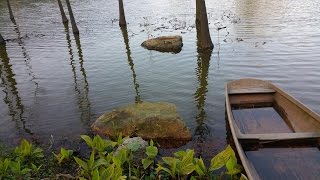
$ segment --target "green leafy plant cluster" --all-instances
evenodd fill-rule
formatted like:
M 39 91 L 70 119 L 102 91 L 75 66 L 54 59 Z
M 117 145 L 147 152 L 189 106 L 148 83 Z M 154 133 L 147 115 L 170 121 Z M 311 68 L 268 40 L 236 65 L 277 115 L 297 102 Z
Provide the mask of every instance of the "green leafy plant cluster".
M 202 157 L 195 157 L 194 151 L 189 149 L 176 152 L 173 157 L 160 157 L 158 149 L 151 140 L 149 146 L 145 148 L 145 153 L 144 157 L 138 157 L 139 161 L 135 163 L 136 153 L 141 146 L 137 143 L 133 143 L 126 146 L 120 145 L 129 137 L 124 137 L 120 134 L 117 139 L 111 140 L 104 139 L 98 135 L 92 138 L 86 135 L 80 135 L 90 149 L 90 156 L 86 157 L 74 156 L 72 150 L 61 148 L 57 154 L 53 153 L 54 161 L 60 169 L 69 169 L 70 165 L 78 166 L 78 169 L 72 167 L 70 171 L 76 171 L 67 175 L 73 178 L 83 180 L 107 180 L 130 179 L 193 179 L 238 179 L 245 180 L 246 178 L 242 173 L 242 167 L 237 163 L 237 159 L 234 152 L 230 146 L 211 159 L 210 167 L 206 167 Z M 44 157 L 42 149 L 32 146 L 34 145 L 26 140 L 22 140 L 20 145 L 15 148 L 13 155 L 9 158 L 0 158 L 0 180 L 5 179 L 36 179 L 40 177 L 35 175 L 47 171 L 40 162 L 39 159 Z M 57 176 L 51 176 L 47 178 L 57 178 Z M 57 175 L 65 174 L 57 172 Z
M 44 157 L 43 151 L 41 148 L 35 147 L 34 148 L 33 144 L 24 139 L 23 139 L 18 147 L 16 147 L 13 154 L 11 158 L 4 158 L 0 159 L 0 179 L 26 179 L 32 177 L 32 175 L 36 175 L 40 170 L 42 166 L 43 165 L 38 163 L 40 159 Z
M 141 164 L 133 164 L 133 154 L 139 147 L 135 144 L 131 144 L 130 146 L 116 150 L 119 145 L 123 142 L 121 136 L 114 142 L 109 140 L 105 140 L 99 136 L 95 136 L 92 140 L 89 136 L 81 136 L 87 144 L 92 149 L 91 154 L 89 159 L 82 159 L 78 157 L 73 157 L 81 169 L 79 175 L 79 179 L 99 180 L 102 179 L 164 179 L 221 179 L 246 179 L 242 173 L 241 175 L 242 167 L 237 163 L 237 159 L 234 152 L 230 146 L 211 159 L 210 167 L 206 167 L 202 158 L 196 158 L 193 150 L 188 149 L 184 151 L 179 151 L 174 153 L 174 157 L 162 157 L 160 162 L 156 162 L 155 160 L 158 155 L 158 150 L 151 139 L 150 144 L 146 149 L 145 158 L 141 159 Z
M 230 179 L 236 179 L 245 178 L 245 176 L 241 174 L 242 169 L 241 165 L 237 164 L 237 160 L 235 154 L 230 145 L 228 145 L 226 149 L 211 159 L 211 163 L 209 168 L 206 167 L 204 163 L 202 158 L 195 158 L 193 150 L 188 149 L 184 151 L 179 151 L 174 153 L 174 157 L 163 157 L 162 160 L 164 161 L 157 163 L 157 173 L 164 172 L 170 175 L 174 179 L 190 178 L 191 179 L 222 179 L 224 175 L 228 175 Z M 220 176 L 216 175 L 215 171 L 219 170 L 225 166 L 226 171 L 221 173 Z

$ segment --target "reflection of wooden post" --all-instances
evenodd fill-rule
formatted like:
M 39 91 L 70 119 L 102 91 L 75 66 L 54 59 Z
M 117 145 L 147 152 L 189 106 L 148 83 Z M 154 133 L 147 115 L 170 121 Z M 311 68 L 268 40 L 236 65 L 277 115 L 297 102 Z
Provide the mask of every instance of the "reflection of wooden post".
M 205 0 L 196 0 L 196 13 L 197 13 L 196 17 L 196 21 L 198 40 L 198 48 L 204 50 L 209 49 L 213 49 L 213 45 L 211 39 L 208 24 L 208 20 L 206 10 Z
M 5 41 L 1 34 L 0 35 L 0 45 L 4 45 L 5 43 Z
M 125 12 L 124 14 L 123 0 L 118 0 L 119 2 L 119 24 L 121 27 L 125 27 L 126 25 Z
M 10 17 L 11 20 L 14 21 L 14 17 L 13 14 L 9 0 L 7 0 L 7 3 Z
M 73 14 L 71 6 L 69 0 L 66 0 L 67 5 L 68 9 L 71 22 L 72 28 L 74 34 L 79 34 L 79 31 L 76 24 Z
M 58 2 L 59 7 L 61 14 L 63 23 L 67 23 L 68 21 L 67 17 L 66 16 L 62 5 L 61 0 L 57 0 Z
M 131 56 L 131 52 L 129 44 L 129 39 L 127 29 L 126 27 L 121 27 L 122 34 L 123 36 L 126 49 L 127 56 L 128 60 L 128 63 L 131 69 L 133 77 L 133 82 L 136 93 L 135 100 L 136 103 L 140 103 L 142 102 L 141 99 L 139 92 L 139 85 L 137 81 L 137 76 L 135 71 L 134 66 L 133 60 Z
M 198 113 L 196 117 L 197 126 L 195 130 L 195 136 L 201 144 L 205 140 L 206 136 L 209 132 L 208 126 L 206 125 L 205 120 L 206 116 L 205 107 L 206 95 L 208 91 L 208 80 L 209 70 L 211 55 L 212 54 L 211 50 L 203 51 L 199 51 L 198 49 L 198 57 L 197 62 L 198 66 L 196 70 L 198 78 L 199 85 L 194 95 L 198 111 Z

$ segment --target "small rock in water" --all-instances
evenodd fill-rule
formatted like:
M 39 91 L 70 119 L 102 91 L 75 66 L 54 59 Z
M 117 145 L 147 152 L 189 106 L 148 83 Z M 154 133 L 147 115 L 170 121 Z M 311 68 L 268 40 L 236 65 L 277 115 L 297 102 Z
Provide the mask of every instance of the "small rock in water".
M 150 50 L 154 50 L 162 52 L 169 52 L 178 53 L 180 52 L 183 45 L 181 36 L 163 36 L 159 37 L 151 39 L 144 41 L 141 45 L 146 48 Z

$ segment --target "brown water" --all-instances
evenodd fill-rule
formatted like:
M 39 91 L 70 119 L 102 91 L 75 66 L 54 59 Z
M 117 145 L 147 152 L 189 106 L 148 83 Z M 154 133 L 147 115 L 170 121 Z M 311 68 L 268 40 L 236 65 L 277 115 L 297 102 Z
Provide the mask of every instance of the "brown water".
M 104 112 L 134 102 L 138 99 L 145 101 L 166 101 L 176 104 L 179 112 L 194 135 L 193 141 L 184 147 L 193 147 L 205 157 L 225 147 L 227 142 L 224 100 L 224 84 L 230 80 L 245 77 L 253 77 L 268 80 L 278 85 L 318 113 L 320 112 L 320 52 L 319 48 L 320 36 L 320 2 L 316 0 L 238 0 L 206 1 L 211 35 L 215 47 L 211 56 L 197 53 L 195 24 L 195 2 L 188 0 L 153 0 L 124 2 L 128 25 L 127 34 L 122 32 L 114 19 L 118 18 L 118 1 L 84 0 L 71 1 L 81 38 L 74 38 L 70 27 L 63 26 L 56 1 L 12 0 L 11 3 L 17 24 L 10 22 L 5 0 L 0 0 L 0 32 L 7 40 L 6 51 L 1 53 L 0 62 L 0 140 L 17 145 L 21 136 L 32 138 L 40 143 L 49 144 L 78 139 L 79 134 L 88 133 L 90 124 Z M 182 34 L 184 45 L 180 54 L 161 53 L 143 49 L 140 45 L 144 40 L 154 36 Z M 227 27 L 218 31 L 218 27 Z

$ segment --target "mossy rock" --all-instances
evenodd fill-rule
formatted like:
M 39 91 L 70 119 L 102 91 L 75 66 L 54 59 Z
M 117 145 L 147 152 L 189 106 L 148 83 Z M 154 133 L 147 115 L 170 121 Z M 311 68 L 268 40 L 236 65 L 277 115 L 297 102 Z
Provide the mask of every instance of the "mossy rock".
M 114 110 L 106 113 L 97 119 L 91 126 L 93 131 L 99 134 L 106 135 L 113 138 L 117 136 L 121 132 L 125 136 L 137 136 L 147 140 L 153 139 L 155 141 L 162 147 L 178 147 L 182 145 L 191 140 L 191 133 L 180 116 L 177 112 L 174 104 L 162 102 L 144 102 L 140 103 L 134 104 L 124 107 L 121 107 Z

